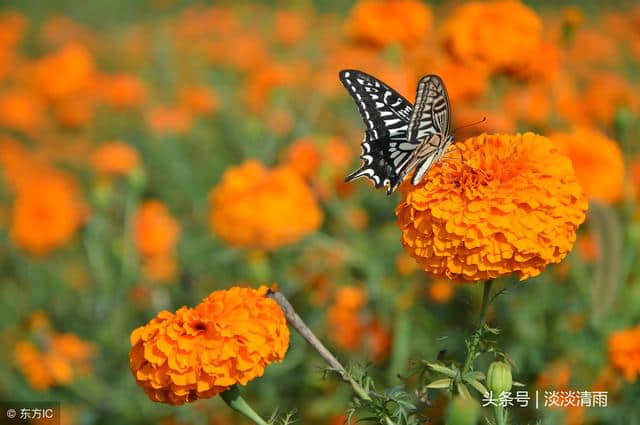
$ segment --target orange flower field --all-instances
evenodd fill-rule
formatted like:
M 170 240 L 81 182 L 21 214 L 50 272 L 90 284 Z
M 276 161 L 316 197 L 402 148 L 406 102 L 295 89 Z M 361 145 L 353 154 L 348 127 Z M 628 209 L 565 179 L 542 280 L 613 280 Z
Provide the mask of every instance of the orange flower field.
M 569 425 L 640 424 L 640 5 L 633 1 L 603 2 L 372 0 L 295 2 L 166 0 L 66 2 L 8 0 L 0 4 L 0 345 L 0 417 L 15 423 L 44 423 L 33 418 L 10 418 L 35 402 L 55 404 L 55 423 L 62 425 L 292 425 L 378 424 L 383 425 Z

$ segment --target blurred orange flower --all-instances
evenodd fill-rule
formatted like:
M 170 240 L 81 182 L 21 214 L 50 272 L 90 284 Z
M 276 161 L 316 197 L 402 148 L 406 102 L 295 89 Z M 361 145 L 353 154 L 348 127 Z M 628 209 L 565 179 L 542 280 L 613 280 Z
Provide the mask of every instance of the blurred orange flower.
M 307 31 L 307 21 L 308 17 L 306 17 L 297 12 L 284 10 L 277 10 L 275 14 L 275 36 L 277 41 L 286 45 L 294 45 L 301 42 L 305 36 Z
M 272 249 L 297 242 L 308 234 L 314 232 L 321 224 L 323 215 L 311 191 L 302 178 L 291 167 L 281 166 L 270 171 L 257 161 L 249 160 L 238 166 L 228 169 L 217 186 L 212 189 L 210 197 L 210 219 L 212 228 L 220 237 L 233 246 Z
M 192 87 L 188 87 L 181 90 L 181 99 L 180 104 L 185 108 L 194 114 L 207 115 L 211 114 L 216 111 L 218 104 L 218 100 L 214 91 L 204 86 L 196 86 Z
M 557 133 L 550 136 L 556 146 L 571 159 L 579 182 L 589 198 L 608 203 L 619 201 L 623 193 L 624 173 L 624 160 L 622 152 L 618 144 L 598 131 L 584 127 L 579 127 L 568 133 Z
M 148 200 L 142 203 L 135 215 L 134 219 L 135 237 L 137 246 L 141 255 L 146 256 L 153 256 L 165 254 L 172 252 L 181 232 L 180 225 L 178 221 L 172 216 L 165 204 L 157 200 Z
M 118 140 L 114 140 L 103 144 L 94 150 L 91 155 L 91 164 L 97 173 L 105 175 L 127 175 L 140 166 L 140 159 L 138 153 L 135 148 L 130 145 Z
M 366 295 L 360 287 L 354 286 L 346 286 L 339 289 L 335 295 L 335 300 L 328 310 L 328 316 L 329 333 L 331 337 L 337 345 L 344 349 L 353 350 L 357 348 L 361 341 L 364 325 L 361 316 L 361 310 L 364 306 L 366 301 Z
M 432 22 L 432 13 L 430 8 L 421 1 L 413 0 L 359 0 L 352 10 L 346 24 L 347 34 L 357 42 L 380 47 L 384 47 L 393 43 L 399 43 L 408 47 L 414 47 L 424 40 L 431 30 Z
M 523 58 L 533 57 L 541 42 L 542 28 L 542 22 L 535 12 L 518 1 L 510 0 L 500 0 L 491 2 L 475 1 L 469 2 L 456 8 L 451 16 L 443 26 L 443 37 L 446 48 L 455 59 L 467 63 L 484 64 L 492 70 L 499 71 L 517 69 L 522 64 Z
M 640 373 L 640 325 L 630 329 L 618 331 L 611 334 L 608 344 L 609 348 L 609 359 L 612 365 L 617 369 L 622 372 L 626 379 L 630 382 L 634 382 Z
M 637 110 L 638 104 L 637 96 L 638 88 L 633 86 L 620 75 L 599 73 L 592 76 L 589 80 L 584 96 L 584 100 L 586 111 L 592 119 L 603 124 L 609 125 L 613 124 L 616 112 L 623 107 L 633 111 Z
M 397 217 L 405 249 L 427 273 L 435 278 L 474 281 L 490 279 L 515 273 L 522 280 L 538 275 L 550 263 L 560 262 L 574 245 L 576 228 L 584 221 L 587 202 L 578 183 L 569 159 L 562 155 L 549 139 L 530 133 L 522 135 L 481 135 L 456 144 L 455 148 L 463 152 L 464 161 L 444 161 L 434 166 L 426 179 L 416 187 L 405 181 L 400 187 L 403 197 L 396 210 Z
M 69 96 L 56 103 L 55 108 L 55 112 L 56 118 L 61 125 L 67 127 L 79 127 L 87 125 L 93 119 L 94 103 L 92 98 L 84 94 Z
M 449 301 L 452 297 L 455 289 L 454 285 L 451 281 L 445 280 L 437 280 L 428 285 L 428 293 L 429 297 L 433 302 L 438 303 L 445 303 Z
M 179 107 L 157 106 L 149 109 L 147 119 L 150 129 L 157 134 L 180 134 L 185 133 L 191 129 L 192 125 L 192 116 L 186 109 Z
M 170 283 L 176 276 L 178 269 L 178 265 L 175 256 L 171 253 L 160 253 L 162 254 L 153 255 L 143 258 L 142 270 L 145 276 L 146 276 L 156 283 Z
M 27 132 L 37 130 L 43 122 L 43 106 L 40 98 L 29 91 L 20 89 L 12 89 L 0 93 L 0 125 Z
M 284 155 L 284 162 L 306 179 L 310 179 L 316 176 L 317 171 L 320 164 L 320 155 L 316 145 L 311 139 L 303 138 L 295 141 L 289 146 Z
M 234 287 L 228 290 L 215 291 L 194 308 L 181 307 L 175 314 L 163 310 L 148 324 L 134 330 L 131 335 L 130 367 L 136 381 L 153 401 L 177 405 L 216 395 L 236 384 L 245 385 L 254 378 L 262 375 L 267 364 L 283 359 L 289 345 L 289 333 L 284 315 L 276 302 L 266 297 L 267 287 L 263 286 L 257 289 Z
M 78 196 L 75 183 L 70 177 L 54 171 L 47 171 L 31 176 L 20 186 L 14 203 L 10 233 L 13 241 L 28 252 L 35 254 L 43 254 L 69 242 L 84 219 L 85 208 Z
M 69 43 L 57 51 L 41 58 L 35 63 L 35 83 L 43 95 L 53 100 L 58 100 L 75 93 L 88 89 L 94 81 L 95 73 L 95 66 L 92 58 L 88 50 L 83 45 L 76 43 Z
M 92 370 L 89 361 L 94 350 L 93 344 L 89 343 L 70 333 L 48 335 L 49 331 L 42 335 L 46 340 L 46 350 L 41 350 L 34 344 L 26 339 L 17 343 L 14 349 L 14 356 L 16 364 L 32 387 L 39 391 L 44 391 L 54 386 L 68 385 L 77 374 L 88 374 Z
M 139 77 L 127 74 L 117 74 L 100 77 L 97 86 L 98 95 L 108 105 L 119 108 L 131 108 L 141 106 L 144 102 L 147 96 L 147 88 L 145 84 Z
M 475 99 L 485 94 L 488 88 L 489 76 L 487 68 L 483 66 L 470 66 L 448 60 L 436 64 L 433 72 L 441 77 L 446 84 L 450 101 L 454 103 L 461 100 L 470 100 Z

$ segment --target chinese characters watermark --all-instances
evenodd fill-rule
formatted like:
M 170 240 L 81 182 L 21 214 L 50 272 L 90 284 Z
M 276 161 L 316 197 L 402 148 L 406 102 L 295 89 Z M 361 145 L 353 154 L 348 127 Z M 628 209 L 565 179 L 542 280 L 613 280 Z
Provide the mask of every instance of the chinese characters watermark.
M 503 392 L 496 396 L 490 391 L 483 396 L 482 403 L 483 407 L 490 406 L 511 407 L 516 406 L 525 408 L 532 404 L 537 409 L 542 406 L 547 407 L 559 407 L 563 408 L 576 407 L 607 407 L 608 399 L 608 393 L 604 391 L 578 391 L 574 390 L 560 391 L 540 391 L 536 390 L 532 397 L 528 391 L 524 390 L 523 391 L 509 392 Z

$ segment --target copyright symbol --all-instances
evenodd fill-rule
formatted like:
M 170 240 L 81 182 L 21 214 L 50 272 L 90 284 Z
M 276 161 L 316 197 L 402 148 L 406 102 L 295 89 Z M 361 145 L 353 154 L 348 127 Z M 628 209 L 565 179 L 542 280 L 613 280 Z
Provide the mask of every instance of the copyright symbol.
M 14 409 L 8 409 L 6 412 L 7 417 L 11 419 L 12 419 L 16 417 L 16 410 Z

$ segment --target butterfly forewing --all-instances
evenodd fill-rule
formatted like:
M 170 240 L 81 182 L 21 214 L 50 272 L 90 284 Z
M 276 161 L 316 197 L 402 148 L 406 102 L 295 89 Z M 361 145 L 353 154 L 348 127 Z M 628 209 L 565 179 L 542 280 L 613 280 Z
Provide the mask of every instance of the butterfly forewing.
M 366 176 L 374 182 L 376 187 L 387 186 L 391 189 L 399 181 L 403 169 L 417 144 L 409 143 L 407 137 L 408 126 L 413 108 L 410 102 L 390 87 L 381 81 L 363 72 L 354 70 L 345 70 L 340 72 L 340 80 L 356 103 L 366 127 L 365 137 L 362 143 L 362 166 L 345 179 L 349 181 L 362 176 Z

